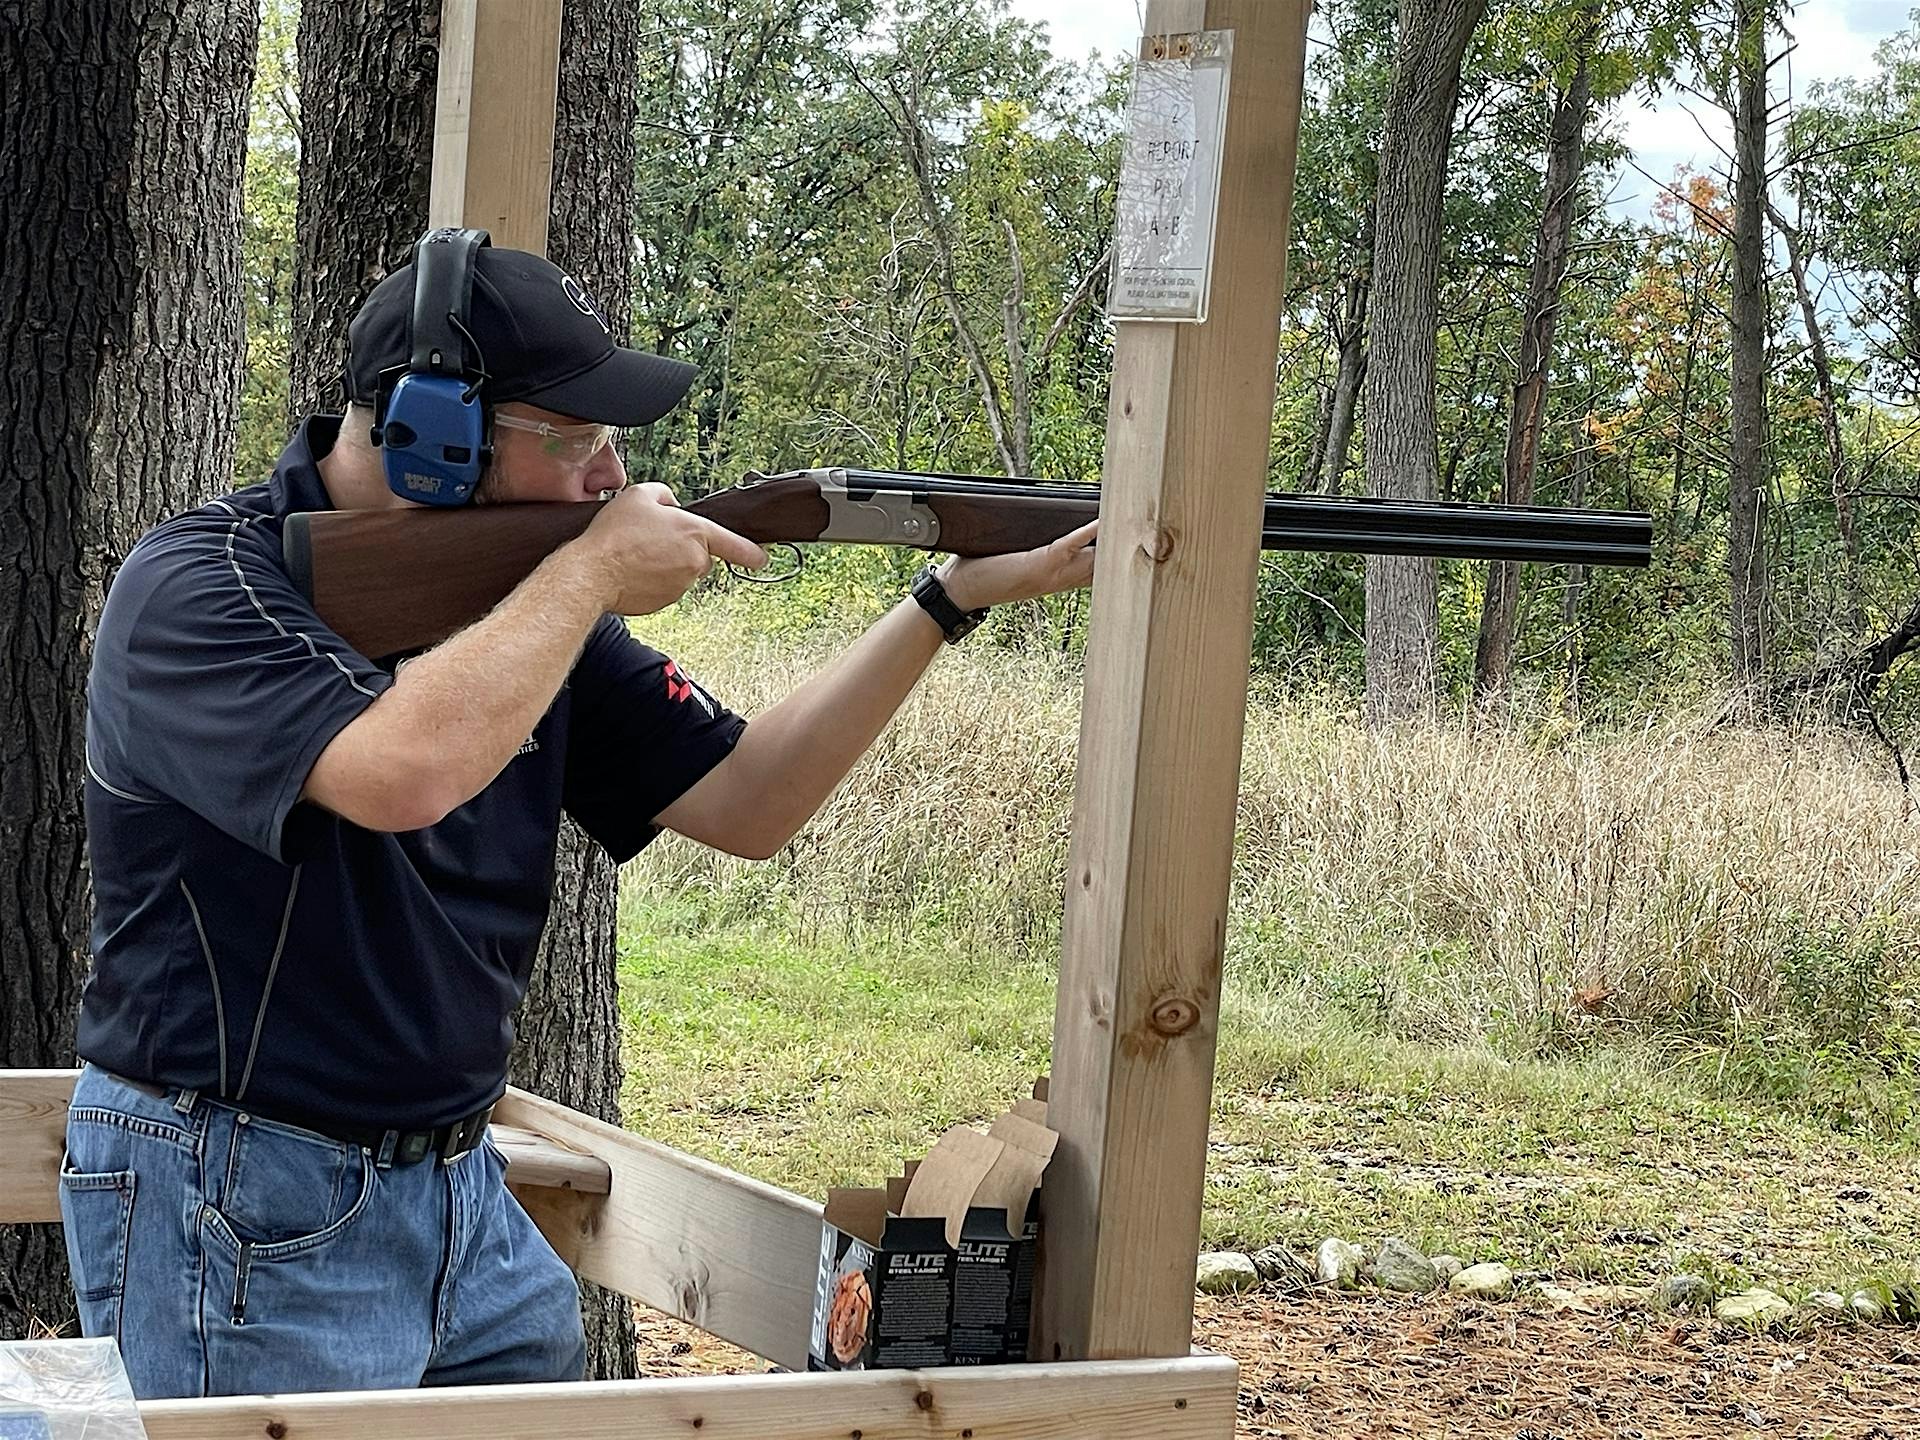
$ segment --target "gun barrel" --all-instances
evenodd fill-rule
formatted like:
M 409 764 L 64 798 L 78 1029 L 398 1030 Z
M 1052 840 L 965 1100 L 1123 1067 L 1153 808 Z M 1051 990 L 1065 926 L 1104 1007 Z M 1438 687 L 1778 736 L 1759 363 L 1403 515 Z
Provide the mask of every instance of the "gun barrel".
M 1643 567 L 1651 561 L 1652 519 L 1647 512 L 1296 494 L 1269 494 L 1264 510 L 1262 549 L 1383 554 L 1459 559 Z M 857 498 L 883 492 L 1079 501 L 1098 508 L 1099 486 L 953 475 L 920 475 L 878 471 L 838 470 L 829 472 Z

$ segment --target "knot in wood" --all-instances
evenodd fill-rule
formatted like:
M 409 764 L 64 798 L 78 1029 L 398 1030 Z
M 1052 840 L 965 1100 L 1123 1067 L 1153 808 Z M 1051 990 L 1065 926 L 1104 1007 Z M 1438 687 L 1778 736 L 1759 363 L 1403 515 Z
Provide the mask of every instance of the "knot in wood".
M 287 1433 L 287 1427 L 283 1421 L 277 1419 L 268 1421 L 265 1427 L 265 1434 L 272 1440 L 283 1440 Z
M 1141 543 L 1142 553 L 1155 564 L 1165 564 L 1172 556 L 1176 547 L 1176 534 L 1172 529 L 1164 527 L 1156 527 L 1148 538 Z
M 917 1392 L 915 1396 L 915 1404 L 921 1411 L 931 1411 L 934 1407 L 935 1399 L 931 1391 L 923 1389 Z
M 1161 999 L 1154 1007 L 1150 1017 L 1152 1028 L 1160 1035 L 1171 1038 L 1185 1034 L 1196 1026 L 1200 1019 L 1200 1010 L 1197 1004 L 1183 997 L 1172 996 Z

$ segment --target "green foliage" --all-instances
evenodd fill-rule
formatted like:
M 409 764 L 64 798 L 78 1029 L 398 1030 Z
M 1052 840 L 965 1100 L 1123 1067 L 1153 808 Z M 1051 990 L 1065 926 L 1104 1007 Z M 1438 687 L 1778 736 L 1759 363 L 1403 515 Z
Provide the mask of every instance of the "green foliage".
M 874 0 L 649 0 L 643 5 L 634 261 L 636 342 L 693 360 L 700 372 L 687 404 L 634 443 L 630 470 L 695 495 L 758 471 L 822 464 L 997 473 L 1020 443 L 1039 476 L 1096 479 L 1102 462 L 1113 331 L 1100 312 L 1128 79 L 1126 68 L 1066 63 L 998 0 L 882 6 Z M 1528 569 L 1520 593 L 1515 689 L 1578 722 L 1693 704 L 1720 688 L 1726 627 L 1728 205 L 1713 178 L 1679 175 L 1643 221 L 1605 203 L 1634 158 L 1609 133 L 1619 105 L 1683 83 L 1712 90 L 1726 36 L 1675 2 L 1494 4 L 1470 51 L 1448 180 L 1441 268 L 1438 452 L 1445 495 L 1487 500 L 1501 485 L 1518 325 L 1542 207 L 1546 131 L 1556 96 L 1586 55 L 1596 95 L 1569 276 L 1562 293 L 1536 491 L 1541 502 L 1649 508 L 1657 519 L 1651 571 Z M 1808 335 L 1784 277 L 1770 291 L 1767 541 L 1773 578 L 1771 650 L 1777 714 L 1819 713 L 1861 646 L 1895 626 L 1920 592 L 1912 499 L 1920 490 L 1920 109 L 1920 27 L 1884 46 L 1877 73 L 1822 88 L 1794 113 L 1777 158 L 1820 294 L 1846 465 L 1834 475 Z M 1375 160 L 1399 12 L 1384 0 L 1328 0 L 1316 13 L 1300 139 L 1270 467 L 1274 489 L 1319 483 L 1342 338 L 1369 283 Z M 247 176 L 247 345 L 238 477 L 257 479 L 282 444 L 298 134 L 292 0 L 269 0 L 264 15 Z M 1266 556 L 1260 571 L 1252 656 L 1263 686 L 1357 694 L 1364 674 L 1364 565 L 1351 557 Z M 899 591 L 915 555 L 817 554 L 795 584 L 742 602 L 770 632 L 853 628 Z M 1467 684 L 1485 582 L 1484 565 L 1441 566 L 1441 654 L 1456 694 Z M 1068 598 L 996 619 L 988 641 L 1072 658 L 1085 635 L 1084 601 Z M 1899 666 L 1877 699 L 1897 727 L 1920 702 Z
M 286 439 L 299 139 L 295 41 L 298 13 L 297 0 L 266 0 L 262 10 L 259 55 L 252 97 L 244 182 L 243 283 L 245 290 L 246 361 L 235 462 L 235 485 L 252 484 L 268 476 Z

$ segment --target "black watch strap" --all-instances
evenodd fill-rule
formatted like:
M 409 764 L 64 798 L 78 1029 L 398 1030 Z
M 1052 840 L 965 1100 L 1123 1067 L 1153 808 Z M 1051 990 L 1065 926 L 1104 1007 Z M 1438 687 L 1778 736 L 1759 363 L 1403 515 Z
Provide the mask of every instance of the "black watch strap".
M 922 568 L 913 581 L 911 591 L 913 597 L 941 628 L 948 644 L 956 643 L 974 630 L 988 615 L 986 607 L 964 613 L 953 603 L 932 565 Z

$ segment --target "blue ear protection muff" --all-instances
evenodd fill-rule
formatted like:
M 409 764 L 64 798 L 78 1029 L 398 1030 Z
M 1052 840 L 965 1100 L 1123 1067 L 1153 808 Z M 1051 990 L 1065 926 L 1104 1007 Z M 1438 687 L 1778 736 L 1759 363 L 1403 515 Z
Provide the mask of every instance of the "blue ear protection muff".
M 416 246 L 411 361 L 387 389 L 384 383 L 372 441 L 381 450 L 388 484 L 396 496 L 434 506 L 457 506 L 471 499 L 488 456 L 488 425 L 478 392 L 486 374 L 468 325 L 475 253 L 491 241 L 485 230 L 446 228 L 430 231 Z

